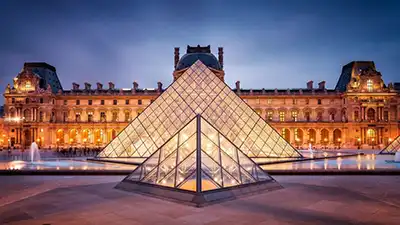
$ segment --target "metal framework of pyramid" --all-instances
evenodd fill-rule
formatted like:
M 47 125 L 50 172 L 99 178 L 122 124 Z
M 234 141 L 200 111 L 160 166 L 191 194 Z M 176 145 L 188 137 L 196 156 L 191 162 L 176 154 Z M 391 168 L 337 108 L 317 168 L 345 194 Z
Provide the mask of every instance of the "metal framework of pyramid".
M 192 118 L 198 114 L 215 126 L 220 133 L 237 146 L 249 157 L 273 157 L 296 158 L 303 156 L 292 146 L 275 130 L 221 80 L 199 60 L 190 67 L 174 82 L 151 104 L 123 130 L 98 154 L 96 158 L 115 158 L 148 157 L 163 145 Z
M 148 158 L 120 183 L 115 187 L 124 190 L 137 192 L 177 201 L 199 207 L 214 203 L 237 198 L 243 195 L 268 191 L 281 188 L 280 185 L 214 127 L 198 114 L 162 146 Z
M 396 139 L 387 145 L 380 153 L 381 154 L 394 154 L 399 151 L 400 151 L 400 134 Z

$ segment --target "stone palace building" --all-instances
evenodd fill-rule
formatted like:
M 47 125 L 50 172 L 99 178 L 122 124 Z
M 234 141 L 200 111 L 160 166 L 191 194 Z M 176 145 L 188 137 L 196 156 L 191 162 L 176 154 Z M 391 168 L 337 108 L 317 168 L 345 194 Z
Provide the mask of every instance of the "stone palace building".
M 315 85 L 310 80 L 303 89 L 242 89 L 238 80 L 233 90 L 295 147 L 306 148 L 310 142 L 316 147 L 340 148 L 380 148 L 386 145 L 400 134 L 400 83 L 384 84 L 381 73 L 377 71 L 373 61 L 353 61 L 344 66 L 334 89 L 326 89 L 324 80 Z M 71 90 L 63 89 L 56 72 L 56 68 L 46 63 L 25 63 L 20 73 L 14 78 L 13 83 L 5 88 L 4 96 L 5 100 L 3 116 L 0 120 L 0 145 L 4 147 L 10 146 L 21 147 L 29 146 L 34 140 L 42 147 L 102 147 L 115 137 L 124 127 L 163 92 L 163 85 L 159 82 L 156 88 L 139 88 L 139 83 L 133 82 L 132 88 L 118 88 L 110 81 L 106 87 L 101 82 L 94 85 L 87 83 L 80 85 L 74 82 Z M 175 48 L 173 78 L 177 79 L 185 70 L 199 59 L 214 72 L 220 79 L 224 80 L 223 48 L 219 47 L 217 57 L 211 53 L 211 47 L 188 47 L 186 54 L 180 57 L 179 48 Z

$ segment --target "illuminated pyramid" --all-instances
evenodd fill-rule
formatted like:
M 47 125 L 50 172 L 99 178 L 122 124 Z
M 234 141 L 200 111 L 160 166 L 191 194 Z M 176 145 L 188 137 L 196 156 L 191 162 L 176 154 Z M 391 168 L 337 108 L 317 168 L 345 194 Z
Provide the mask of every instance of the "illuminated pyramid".
M 400 151 L 400 136 L 398 136 L 398 137 L 383 149 L 380 153 L 381 154 L 394 154 L 398 151 Z
M 243 151 L 248 157 L 302 157 L 300 153 L 296 150 L 277 132 L 208 68 L 199 60 L 190 67 L 174 82 L 151 104 L 123 130 L 98 154 L 97 158 L 148 157 L 163 145 L 195 115 L 199 114 L 206 119 L 223 135 Z
M 118 184 L 116 188 L 129 191 L 137 192 L 173 200 L 200 207 L 209 204 L 237 198 L 239 196 L 273 190 L 282 187 L 265 172 L 214 127 L 198 114 L 159 149 L 148 158 L 120 183 Z

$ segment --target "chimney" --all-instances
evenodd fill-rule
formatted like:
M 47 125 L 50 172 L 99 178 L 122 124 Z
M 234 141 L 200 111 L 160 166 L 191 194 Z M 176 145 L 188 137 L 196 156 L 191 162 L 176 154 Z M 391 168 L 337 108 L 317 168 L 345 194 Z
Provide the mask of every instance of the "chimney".
M 79 90 L 79 84 L 78 84 L 74 82 L 73 84 L 72 82 L 73 90 Z
M 136 91 L 138 89 L 139 85 L 135 80 L 133 83 L 133 89 Z
M 307 84 L 307 89 L 311 89 L 309 90 L 313 89 L 313 81 L 311 80 L 312 81 L 308 81 Z
M 90 90 L 91 88 L 91 84 L 86 82 L 84 84 L 85 86 L 85 90 Z
M 160 82 L 157 83 L 158 87 L 157 92 L 160 93 L 162 92 L 162 83 Z
M 240 88 L 240 81 L 236 81 L 235 86 L 236 84 L 236 88 L 239 92 Z
M 224 51 L 223 53 L 223 47 L 218 47 L 218 60 L 221 66 L 222 69 L 223 67 L 223 55 Z
M 112 90 L 116 87 L 115 86 L 114 83 L 110 82 L 108 83 L 109 85 L 109 89 Z
M 325 90 L 325 83 L 327 82 L 324 81 L 322 81 L 318 83 L 318 89 Z
M 179 47 L 175 47 L 174 56 L 174 67 L 176 70 L 177 65 L 179 61 Z
M 99 82 L 97 82 L 96 86 L 97 84 L 97 90 L 102 90 L 103 88 L 103 84 L 102 84 Z

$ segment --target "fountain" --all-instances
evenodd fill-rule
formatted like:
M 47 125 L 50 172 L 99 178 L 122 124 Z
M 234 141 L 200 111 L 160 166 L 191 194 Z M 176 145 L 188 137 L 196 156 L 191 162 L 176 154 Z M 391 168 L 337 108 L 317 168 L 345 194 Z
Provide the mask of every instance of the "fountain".
M 313 144 L 309 143 L 309 148 L 308 148 L 310 155 L 311 158 L 313 158 L 313 152 L 312 145 Z
M 35 141 L 31 145 L 30 149 L 31 163 L 35 162 L 40 161 L 40 155 L 39 151 L 38 146 Z
M 399 163 L 400 163 L 400 151 L 398 151 L 395 153 L 394 162 Z

